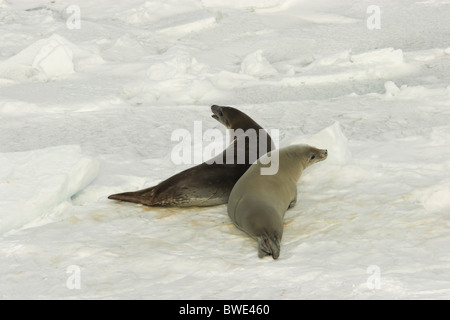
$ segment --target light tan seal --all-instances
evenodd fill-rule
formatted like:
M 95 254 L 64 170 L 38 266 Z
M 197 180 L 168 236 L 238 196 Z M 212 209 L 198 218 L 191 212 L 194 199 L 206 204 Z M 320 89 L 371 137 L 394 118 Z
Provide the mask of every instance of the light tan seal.
M 237 227 L 258 241 L 258 256 L 261 258 L 267 255 L 272 255 L 273 259 L 278 259 L 280 252 L 280 245 L 283 232 L 283 219 L 286 211 L 295 205 L 297 198 L 297 183 L 303 171 L 312 164 L 327 159 L 327 151 L 306 145 L 292 145 L 269 153 L 263 156 L 249 168 L 237 182 L 231 192 L 228 204 L 228 215 Z M 278 157 L 278 172 L 270 175 L 261 175 L 261 169 L 267 167 L 265 160 L 269 156 L 274 162 Z

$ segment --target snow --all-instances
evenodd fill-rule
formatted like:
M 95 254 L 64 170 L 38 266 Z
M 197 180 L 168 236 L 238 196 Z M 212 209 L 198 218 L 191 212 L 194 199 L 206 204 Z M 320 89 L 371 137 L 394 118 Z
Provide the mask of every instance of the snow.
M 289 142 L 289 144 L 305 144 L 309 145 L 314 146 L 320 149 L 324 149 L 328 150 L 329 154 L 327 158 L 327 163 L 330 163 L 342 165 L 347 163 L 351 161 L 351 151 L 348 145 L 348 139 L 344 135 L 341 129 L 339 122 L 336 122 L 332 125 L 324 129 L 318 133 L 312 136 L 304 137 L 300 137 L 296 138 Z
M 381 28 L 370 30 L 367 25 L 369 3 L 349 1 L 252 0 L 114 1 L 0 1 L 0 298 L 91 299 L 450 299 L 450 93 L 450 5 L 447 0 L 425 1 L 379 1 Z M 108 200 L 110 194 L 149 187 L 192 165 L 174 163 L 170 156 L 178 142 L 170 140 L 173 132 L 179 129 L 194 133 L 194 121 L 201 121 L 203 131 L 217 129 L 225 133 L 225 128 L 211 117 L 210 104 L 236 106 L 268 130 L 279 129 L 279 146 L 304 142 L 329 151 L 328 159 L 305 170 L 299 182 L 298 204 L 287 212 L 279 260 L 257 258 L 256 243 L 232 225 L 224 205 L 207 208 L 153 208 Z M 67 26 L 77 18 L 73 6 L 80 8 L 80 29 Z
M 9 231 L 23 227 L 28 224 L 52 214 L 61 204 L 65 202 L 95 179 L 98 172 L 98 165 L 96 161 L 82 155 L 80 146 L 62 146 L 30 151 L 0 154 L 1 169 L 0 174 L 2 183 L 0 189 L 2 210 L 0 224 L 0 233 L 5 233 Z
M 256 77 L 257 78 L 262 78 L 274 76 L 278 73 L 277 71 L 269 62 L 263 55 L 262 50 L 258 50 L 246 56 L 243 60 L 241 64 L 241 73 Z

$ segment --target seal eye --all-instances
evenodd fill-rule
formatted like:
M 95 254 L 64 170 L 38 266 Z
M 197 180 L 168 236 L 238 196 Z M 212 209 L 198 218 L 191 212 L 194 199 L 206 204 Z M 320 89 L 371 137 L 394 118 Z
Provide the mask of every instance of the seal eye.
M 314 160 L 316 156 L 314 155 L 312 155 L 310 159 L 310 160 Z

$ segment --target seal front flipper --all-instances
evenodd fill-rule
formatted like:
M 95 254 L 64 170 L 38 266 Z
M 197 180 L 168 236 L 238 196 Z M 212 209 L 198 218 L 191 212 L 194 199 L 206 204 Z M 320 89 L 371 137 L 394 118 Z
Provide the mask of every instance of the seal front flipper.
M 288 207 L 288 209 L 289 209 L 293 208 L 296 204 L 297 200 L 297 195 L 295 195 L 294 199 L 291 201 Z

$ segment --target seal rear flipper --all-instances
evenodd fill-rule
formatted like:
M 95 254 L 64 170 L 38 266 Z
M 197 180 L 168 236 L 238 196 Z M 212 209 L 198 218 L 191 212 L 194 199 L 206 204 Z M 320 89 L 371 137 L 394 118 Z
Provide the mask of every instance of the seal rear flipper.
M 262 235 L 257 237 L 258 243 L 258 257 L 261 258 L 271 254 L 273 259 L 277 259 L 279 257 L 280 251 L 280 242 L 277 237 L 272 238 L 267 235 Z
M 149 188 L 134 192 L 127 192 L 123 193 L 115 194 L 108 196 L 108 199 L 124 201 L 143 204 L 146 205 L 153 205 L 154 203 L 154 194 L 153 189 L 156 187 L 151 187 Z

